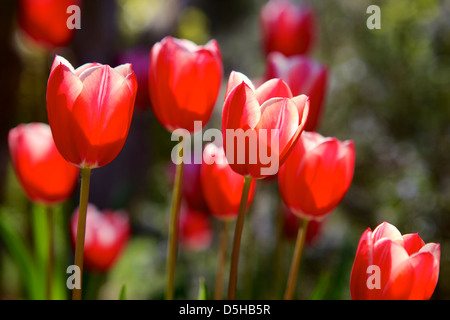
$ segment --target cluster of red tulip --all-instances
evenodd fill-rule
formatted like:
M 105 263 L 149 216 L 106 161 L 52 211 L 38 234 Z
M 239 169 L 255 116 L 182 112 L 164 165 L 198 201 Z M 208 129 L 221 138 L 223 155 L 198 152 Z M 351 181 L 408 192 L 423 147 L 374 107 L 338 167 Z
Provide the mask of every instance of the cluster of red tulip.
M 316 34 L 313 10 L 284 0 L 271 0 L 261 10 L 260 21 L 267 64 L 264 82 L 257 87 L 242 73 L 234 71 L 229 75 L 222 111 L 223 144 L 208 144 L 204 147 L 202 164 L 177 164 L 171 210 L 167 264 L 166 299 L 173 299 L 177 248 L 179 240 L 188 248 L 199 249 L 207 247 L 213 237 L 209 220 L 209 213 L 221 220 L 223 227 L 216 282 L 215 298 L 221 299 L 229 222 L 236 220 L 230 267 L 228 299 L 236 297 L 240 242 L 246 213 L 257 191 L 257 181 L 268 177 L 264 170 L 268 165 L 258 156 L 251 162 L 250 141 L 227 148 L 229 130 L 240 130 L 254 134 L 256 150 L 269 146 L 270 155 L 275 156 L 280 169 L 270 176 L 277 176 L 280 193 L 286 209 L 300 221 L 292 263 L 286 286 L 285 299 L 292 299 L 303 248 L 309 222 L 318 223 L 337 207 L 350 187 L 355 167 L 355 148 L 352 140 L 343 141 L 317 133 L 323 110 L 327 81 L 327 68 L 309 56 Z M 159 122 L 171 133 L 180 128 L 195 134 L 195 122 L 207 123 L 211 117 L 218 97 L 223 75 L 222 59 L 218 42 L 214 40 L 200 46 L 188 40 L 167 36 L 151 48 L 149 64 L 135 65 L 125 63 L 114 68 L 97 63 L 88 63 L 75 69 L 65 58 L 56 55 L 50 71 L 47 87 L 47 109 L 49 125 L 37 123 L 22 124 L 10 130 L 9 141 L 12 160 L 16 174 L 30 200 L 50 206 L 63 201 L 71 195 L 81 171 L 80 204 L 73 217 L 71 231 L 75 252 L 75 265 L 99 271 L 107 271 L 120 254 L 130 234 L 129 220 L 124 213 L 101 212 L 88 202 L 90 170 L 109 164 L 120 152 L 127 138 L 137 94 L 138 83 L 147 87 L 152 108 Z M 373 231 L 368 230 L 362 235 L 351 274 L 351 296 L 355 299 L 429 299 L 437 283 L 440 257 L 439 244 L 425 244 L 417 234 L 403 235 L 392 225 L 383 223 Z M 33 38 L 41 43 L 60 46 L 70 39 L 70 35 L 55 27 L 57 23 L 48 19 L 37 21 L 26 13 L 33 7 L 49 14 L 72 1 L 21 1 L 20 26 Z M 73 289 L 73 299 L 81 299 L 81 289 Z M 262 133 L 265 129 L 276 133 L 276 137 L 268 137 Z M 134 71 L 137 67 L 146 76 L 138 78 Z M 183 157 L 183 143 L 176 155 Z M 145 104 L 145 98 L 140 97 L 139 103 Z M 277 148 L 272 147 L 276 138 Z

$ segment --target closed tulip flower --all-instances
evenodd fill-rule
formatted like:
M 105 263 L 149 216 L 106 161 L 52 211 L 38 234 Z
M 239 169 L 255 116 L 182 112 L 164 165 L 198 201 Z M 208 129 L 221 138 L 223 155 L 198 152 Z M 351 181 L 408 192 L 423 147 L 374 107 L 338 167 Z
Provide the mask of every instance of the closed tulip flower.
M 278 51 L 288 56 L 296 54 L 303 54 L 308 53 L 311 49 L 315 40 L 316 32 L 316 24 L 313 10 L 309 6 L 295 4 L 294 2 L 286 0 L 271 0 L 262 7 L 260 14 L 260 22 L 265 53 L 268 54 L 271 52 Z
M 65 46 L 69 43 L 73 36 L 75 29 L 69 29 L 67 25 L 67 21 L 71 15 L 67 13 L 67 8 L 72 5 L 80 6 L 82 1 L 76 0 L 20 0 L 18 7 L 18 25 L 24 33 L 36 42 L 45 47 L 50 48 Z
M 280 168 L 279 177 L 280 192 L 285 203 L 295 215 L 308 219 L 320 219 L 333 210 L 342 200 L 350 186 L 353 176 L 355 160 L 355 153 L 353 141 L 340 141 L 335 138 L 326 138 L 315 132 L 304 132 L 294 147 L 284 165 Z
M 306 95 L 293 96 L 291 91 L 287 84 L 280 79 L 272 79 L 264 83 L 256 89 L 246 76 L 237 72 L 232 72 L 229 79 L 222 116 L 222 129 L 224 150 L 231 168 L 236 172 L 244 176 L 250 176 L 255 179 L 276 174 L 279 168 L 284 161 L 291 148 L 302 132 L 308 115 L 309 100 Z
M 152 47 L 150 55 L 149 82 L 149 92 L 153 110 L 160 123 L 169 131 L 173 131 L 179 128 L 194 132 L 194 121 L 201 121 L 203 127 L 208 122 L 212 114 L 219 91 L 222 77 L 222 62 L 220 50 L 217 42 L 213 39 L 203 46 L 199 46 L 188 40 L 175 38 L 168 36 Z
M 363 233 L 358 246 L 351 274 L 350 286 L 352 299 L 361 300 L 425 300 L 430 299 L 438 282 L 440 262 L 440 244 L 432 243 L 425 244 L 418 234 L 408 234 L 402 235 L 396 227 L 384 221 L 373 231 L 369 228 Z
M 212 214 L 217 218 L 223 220 L 227 220 L 236 219 L 238 212 L 244 184 L 244 177 L 233 171 L 227 162 L 223 148 L 218 147 L 212 143 L 206 145 L 203 154 L 204 160 L 201 166 L 201 184 L 204 197 Z M 255 189 L 255 180 L 253 180 L 250 188 L 247 206 L 252 202 Z
M 51 69 L 47 87 L 47 109 L 49 122 L 56 145 L 61 154 L 68 162 L 83 168 L 94 168 L 103 166 L 109 163 L 119 154 L 126 140 L 132 119 L 137 88 L 137 80 L 130 64 L 121 65 L 115 68 L 97 63 L 88 63 L 76 69 L 66 60 L 60 56 L 56 56 Z
M 66 200 L 73 192 L 78 180 L 79 172 L 78 168 L 68 163 L 59 153 L 54 143 L 50 128 L 47 124 L 41 123 L 32 123 L 28 124 L 21 124 L 9 131 L 8 140 L 9 148 L 13 167 L 20 183 L 29 199 L 34 202 L 49 205 L 56 204 Z
M 108 210 L 99 211 L 96 206 L 89 204 L 87 212 L 85 241 L 84 252 L 84 264 L 86 268 L 93 272 L 106 272 L 112 267 L 119 258 L 127 243 L 130 235 L 131 229 L 128 216 L 125 212 Z M 71 234 L 72 244 L 75 245 L 78 222 L 78 208 L 71 219 L 71 224 L 70 228 Z
M 323 111 L 325 97 L 328 79 L 328 72 L 327 68 L 318 62 L 304 55 L 296 55 L 288 57 L 279 52 L 271 52 L 267 58 L 265 79 L 280 78 L 284 80 L 289 86 L 294 95 L 304 94 L 310 97 L 310 106 L 308 118 L 305 127 L 305 131 L 317 131 Z

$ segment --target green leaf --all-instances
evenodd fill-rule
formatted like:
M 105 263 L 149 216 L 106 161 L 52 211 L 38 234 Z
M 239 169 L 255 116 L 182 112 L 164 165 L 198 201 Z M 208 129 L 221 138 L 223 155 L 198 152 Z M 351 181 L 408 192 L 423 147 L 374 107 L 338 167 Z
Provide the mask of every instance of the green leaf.
M 12 229 L 4 218 L 4 214 L 0 214 L 0 237 L 8 251 L 16 263 L 22 277 L 23 284 L 27 295 L 30 299 L 42 299 L 45 297 L 41 294 L 44 291 L 39 287 L 38 276 L 32 256 L 23 239 L 19 235 L 17 231 Z
M 126 295 L 126 285 L 123 285 L 120 292 L 119 299 L 120 300 L 127 300 Z
M 35 265 L 38 277 L 37 280 L 42 291 L 42 295 L 45 296 L 46 288 L 46 272 L 47 264 L 49 253 L 48 240 L 49 242 L 49 229 L 47 223 L 47 218 L 48 213 L 45 207 L 41 206 L 42 205 L 33 204 L 32 208 L 31 217 L 32 233 L 33 237 L 34 253 Z

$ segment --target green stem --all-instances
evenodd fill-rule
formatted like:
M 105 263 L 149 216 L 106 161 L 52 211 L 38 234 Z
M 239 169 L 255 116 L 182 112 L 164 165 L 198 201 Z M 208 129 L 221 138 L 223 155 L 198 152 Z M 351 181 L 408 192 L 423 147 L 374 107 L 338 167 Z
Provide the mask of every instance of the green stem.
M 75 254 L 75 265 L 79 267 L 80 273 L 80 288 L 74 288 L 72 294 L 72 300 L 81 300 L 82 286 L 83 264 L 84 249 L 85 233 L 87 212 L 87 208 L 89 199 L 89 189 L 91 168 L 81 168 L 81 184 L 80 199 L 78 215 L 78 221 L 76 241 Z
M 47 268 L 46 299 L 51 301 L 52 297 L 52 287 L 53 283 L 52 280 L 53 276 L 54 258 L 54 208 L 51 206 L 47 206 L 47 214 L 48 236 L 49 234 L 48 241 L 48 253 Z
M 238 266 L 240 246 L 241 239 L 245 216 L 250 187 L 252 181 L 252 177 L 245 177 L 243 190 L 239 210 L 235 230 L 231 261 L 229 282 L 228 295 L 228 300 L 234 300 L 236 295 L 237 279 Z
M 228 241 L 228 231 L 230 222 L 226 220 L 222 222 L 222 225 L 220 237 L 220 241 L 219 254 L 217 270 L 215 285 L 215 300 L 222 300 L 223 285 L 224 267 L 225 267 L 227 251 Z
M 290 270 L 286 289 L 284 299 L 287 300 L 292 300 L 293 295 L 295 288 L 297 277 L 302 255 L 304 245 L 305 241 L 307 228 L 309 220 L 305 219 L 302 219 L 302 222 L 299 228 L 296 241 L 293 258 Z
M 172 199 L 172 203 L 170 220 L 169 233 L 169 238 L 167 268 L 166 300 L 174 300 L 174 290 L 175 270 L 177 257 L 178 245 L 178 221 L 179 211 L 181 200 L 182 177 L 183 173 L 183 161 L 180 161 L 176 168 L 175 180 L 174 185 Z M 178 156 L 181 158 L 178 160 L 182 160 L 183 154 L 183 144 L 181 141 L 178 145 Z

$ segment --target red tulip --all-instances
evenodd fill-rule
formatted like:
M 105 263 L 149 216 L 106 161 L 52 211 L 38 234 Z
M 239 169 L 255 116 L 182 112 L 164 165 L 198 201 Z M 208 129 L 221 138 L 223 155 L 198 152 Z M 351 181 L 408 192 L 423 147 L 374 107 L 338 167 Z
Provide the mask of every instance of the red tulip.
M 216 217 L 223 220 L 235 219 L 238 215 L 239 207 L 244 186 L 244 177 L 233 171 L 227 162 L 223 148 L 219 148 L 212 143 L 205 145 L 203 156 L 204 160 L 201 166 L 201 184 L 204 197 L 212 214 Z M 252 202 L 255 190 L 255 183 L 254 179 L 250 188 L 247 206 Z
M 437 284 L 439 275 L 440 257 L 440 244 L 432 243 L 425 244 L 418 234 L 401 234 L 396 227 L 384 221 L 372 232 L 369 227 L 363 234 L 358 246 L 351 274 L 350 286 L 352 299 L 373 300 L 415 300 L 430 299 Z
M 260 21 L 264 47 L 266 54 L 271 52 L 278 51 L 288 56 L 296 54 L 303 54 L 308 53 L 311 49 L 315 39 L 316 27 L 315 17 L 312 8 L 305 6 L 301 6 L 287 0 L 271 0 L 262 7 L 260 14 Z
M 304 94 L 310 97 L 310 108 L 308 118 L 305 127 L 305 131 L 316 131 L 323 111 L 324 100 L 325 96 L 328 79 L 328 72 L 327 68 L 311 58 L 302 55 L 298 55 L 287 57 L 277 51 L 269 54 L 267 61 L 265 78 L 268 80 L 274 78 L 281 78 L 288 84 L 294 95 Z
M 115 211 L 109 210 L 99 211 L 96 206 L 89 204 L 87 211 L 86 227 L 84 251 L 84 264 L 86 268 L 94 272 L 106 272 L 112 267 L 119 257 L 126 245 L 130 236 L 131 230 L 129 219 L 126 213 L 122 211 Z M 74 214 L 71 219 L 71 224 L 70 228 L 71 234 L 72 244 L 75 245 L 78 222 L 78 209 L 76 209 Z
M 335 138 L 324 138 L 320 134 L 312 132 L 303 132 L 284 165 L 280 168 L 279 177 L 279 187 L 284 202 L 295 215 L 311 219 L 320 219 L 333 210 L 341 201 L 350 186 L 353 177 L 355 158 L 354 144 L 351 140 L 342 142 Z
M 109 66 L 96 63 L 88 63 L 75 70 L 69 62 L 60 56 L 56 56 L 51 71 L 47 87 L 47 106 L 48 118 L 56 146 L 61 154 L 68 162 L 83 168 L 92 168 L 104 166 L 110 162 L 119 154 L 126 140 L 131 123 L 137 88 L 137 80 L 130 64 L 121 65 L 113 69 Z
M 149 84 L 149 91 L 152 107 L 156 116 L 160 122 L 167 130 L 172 131 L 179 128 L 185 129 L 192 133 L 194 132 L 194 121 L 201 121 L 203 126 L 209 121 L 220 89 L 222 74 L 222 63 L 220 50 L 217 42 L 213 39 L 203 46 L 198 46 L 192 42 L 184 39 L 178 39 L 167 36 L 162 41 L 157 43 L 152 47 L 150 55 Z
M 135 108 L 142 111 L 147 110 L 150 105 L 149 95 L 148 90 L 148 78 L 149 64 L 148 51 L 144 49 L 133 49 L 120 54 L 118 61 L 118 65 L 123 64 L 130 63 L 133 67 L 134 72 L 135 72 L 138 84 L 137 94 L 136 97 Z
M 280 79 L 273 79 L 264 83 L 255 90 L 250 80 L 240 73 L 232 72 L 230 76 L 225 99 L 222 117 L 222 124 L 223 144 L 229 164 L 234 171 L 244 176 L 250 176 L 254 178 L 260 178 L 276 174 L 279 167 L 284 161 L 291 148 L 302 132 L 307 118 L 309 106 L 309 100 L 306 94 L 294 97 L 286 83 Z
M 73 192 L 78 180 L 79 172 L 78 168 L 66 162 L 57 150 L 53 140 L 50 128 L 47 124 L 41 123 L 31 123 L 29 124 L 22 124 L 10 130 L 8 137 L 8 141 L 13 167 L 23 189 L 31 201 L 48 205 L 59 203 L 67 199 Z
M 194 251 L 199 251 L 207 249 L 210 245 L 212 241 L 212 229 L 210 221 L 210 217 L 207 213 L 193 209 L 187 206 L 181 210 L 179 223 L 180 225 L 180 242 L 186 249 Z
M 48 48 L 66 46 L 71 40 L 74 33 L 74 29 L 69 29 L 67 25 L 67 20 L 71 17 L 67 12 L 67 8 L 72 5 L 81 6 L 81 0 L 20 0 L 18 8 L 18 23 L 20 28 L 32 39 L 38 43 Z

